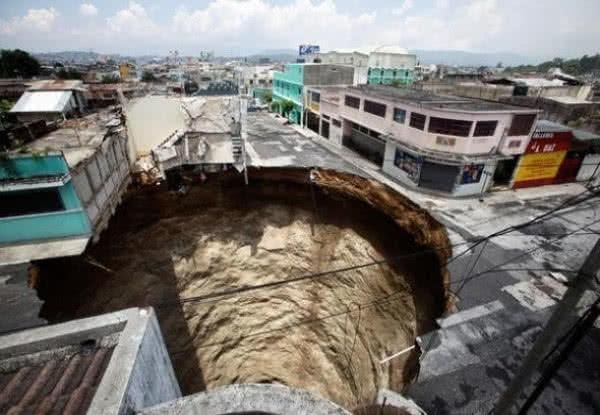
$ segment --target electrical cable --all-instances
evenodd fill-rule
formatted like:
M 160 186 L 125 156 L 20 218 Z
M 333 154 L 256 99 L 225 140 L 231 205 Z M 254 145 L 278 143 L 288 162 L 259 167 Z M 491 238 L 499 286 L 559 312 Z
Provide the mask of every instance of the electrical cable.
M 330 314 L 322 317 L 302 320 L 293 324 L 286 325 L 281 327 L 250 333 L 246 335 L 215 342 L 200 345 L 195 347 L 197 349 L 219 346 L 233 342 L 237 342 L 249 338 L 269 334 L 275 332 L 292 329 L 300 326 L 313 324 L 337 317 L 350 314 L 356 311 L 361 310 L 375 306 L 387 304 L 400 299 L 409 298 L 409 295 L 404 295 L 394 299 L 392 298 L 399 294 L 403 294 L 405 291 L 396 291 L 388 295 L 376 299 L 370 302 L 360 304 L 354 308 L 348 308 L 344 311 Z M 169 353 L 175 355 L 188 352 L 189 348 Z
M 156 304 L 157 308 L 172 306 L 178 306 L 189 302 L 198 303 L 208 303 L 217 301 L 245 292 L 273 288 L 290 283 L 292 283 L 355 270 L 372 266 L 392 263 L 405 258 L 428 254 L 434 252 L 447 250 L 448 246 L 438 246 L 429 248 L 416 252 L 347 267 L 314 273 L 310 273 L 287 279 L 275 281 L 268 283 L 236 288 L 199 296 L 183 298 L 175 302 Z M 537 217 L 527 222 L 506 228 L 491 235 L 477 240 L 473 245 L 454 257 L 451 258 L 443 265 L 446 266 L 462 255 L 464 255 L 477 245 L 492 238 L 511 232 L 515 229 L 521 229 L 534 223 L 539 223 Z M 461 242 L 461 243 L 450 245 L 452 247 L 462 245 L 470 242 Z M 569 236 L 577 232 L 564 233 L 565 236 Z M 561 208 L 571 207 L 576 204 L 567 205 Z M 552 213 L 556 213 L 558 209 L 554 208 Z M 548 214 L 538 216 L 547 218 Z M 585 200 L 576 202 L 582 204 Z M 585 225 L 584 228 L 593 224 Z M 552 218 L 561 216 L 557 215 Z M 456 280 L 461 281 L 466 279 Z

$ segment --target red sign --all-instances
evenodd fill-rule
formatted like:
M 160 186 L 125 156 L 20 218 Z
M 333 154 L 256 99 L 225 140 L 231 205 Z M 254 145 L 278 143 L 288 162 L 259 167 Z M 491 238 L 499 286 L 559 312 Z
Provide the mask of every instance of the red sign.
M 572 139 L 572 131 L 566 132 L 535 132 L 530 141 L 525 152 L 526 154 L 555 152 L 567 150 L 570 148 Z

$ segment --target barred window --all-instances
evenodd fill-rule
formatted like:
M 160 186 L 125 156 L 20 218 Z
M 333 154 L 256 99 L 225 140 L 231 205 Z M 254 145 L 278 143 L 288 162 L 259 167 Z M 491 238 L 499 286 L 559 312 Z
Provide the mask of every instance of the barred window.
M 347 95 L 345 97 L 345 105 L 352 108 L 359 109 L 360 105 L 360 98 L 358 98 L 353 96 Z
M 419 130 L 424 130 L 424 128 L 426 120 L 426 116 L 422 114 L 414 112 L 412 112 L 410 118 L 410 120 L 409 125 L 414 128 L 421 129 Z
M 536 117 L 536 114 L 518 114 L 513 116 L 513 118 L 508 134 L 509 136 L 513 136 L 528 135 L 532 127 Z
M 364 111 L 380 117 L 385 117 L 386 109 L 386 105 L 380 103 L 367 100 L 364 100 L 364 105 L 363 107 Z
M 394 108 L 394 113 L 393 117 L 395 122 L 399 123 L 404 124 L 406 115 L 406 111 L 402 109 L 398 108 Z
M 498 121 L 480 121 L 476 124 L 473 136 L 477 137 L 488 136 L 494 136 Z
M 429 126 L 429 132 L 443 134 L 466 137 L 469 135 L 470 129 L 473 121 L 469 121 L 432 117 L 431 116 Z

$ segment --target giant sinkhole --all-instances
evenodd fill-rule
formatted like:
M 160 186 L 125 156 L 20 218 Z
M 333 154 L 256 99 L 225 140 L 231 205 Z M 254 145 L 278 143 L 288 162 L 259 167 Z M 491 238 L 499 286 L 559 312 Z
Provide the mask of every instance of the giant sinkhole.
M 81 257 L 39 262 L 42 277 L 38 293 L 44 301 L 42 316 L 56 322 L 137 306 L 154 306 L 183 393 L 191 393 L 233 383 L 278 383 L 306 389 L 350 408 L 373 399 L 378 389 L 384 387 L 399 391 L 413 379 L 419 367 L 415 350 L 381 364 L 382 359 L 415 344 L 415 337 L 431 329 L 435 319 L 445 311 L 447 303 L 447 273 L 443 265 L 451 253 L 445 228 L 419 207 L 384 185 L 364 178 L 328 170 L 262 168 L 249 171 L 249 185 L 245 185 L 243 176 L 233 172 L 216 173 L 200 178 L 191 173 L 182 176 L 188 192 L 170 192 L 165 184 L 131 189 L 98 243 L 90 247 Z

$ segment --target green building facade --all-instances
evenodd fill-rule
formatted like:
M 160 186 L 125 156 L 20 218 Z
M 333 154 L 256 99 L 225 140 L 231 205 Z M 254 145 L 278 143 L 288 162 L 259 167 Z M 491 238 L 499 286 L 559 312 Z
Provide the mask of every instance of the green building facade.
M 412 70 L 406 69 L 397 69 L 375 68 L 370 67 L 368 70 L 367 84 L 379 84 L 390 85 L 394 84 L 405 85 L 411 85 L 414 80 L 414 74 Z
M 304 64 L 286 64 L 284 72 L 275 72 L 273 76 L 273 92 L 272 97 L 273 105 L 280 114 L 282 113 L 282 101 L 290 101 L 295 105 L 287 114 L 287 118 L 292 122 L 299 124 L 301 120 L 301 115 L 304 109 L 303 95 L 304 85 Z

